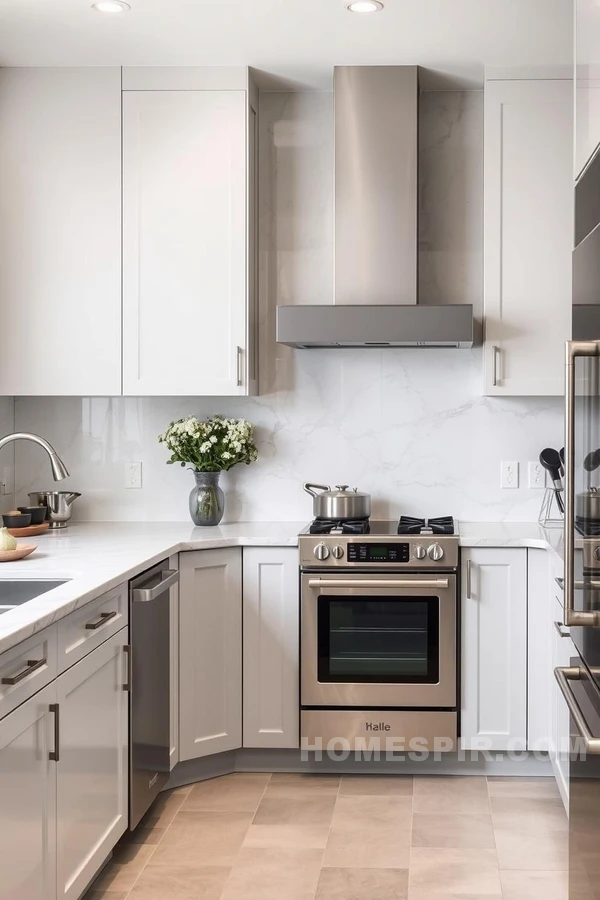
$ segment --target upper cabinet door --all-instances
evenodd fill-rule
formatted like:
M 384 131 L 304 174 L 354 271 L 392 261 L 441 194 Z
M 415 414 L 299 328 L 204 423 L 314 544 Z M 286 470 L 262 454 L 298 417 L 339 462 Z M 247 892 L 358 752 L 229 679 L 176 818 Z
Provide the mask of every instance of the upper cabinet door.
M 579 176 L 600 144 L 600 6 L 596 0 L 577 0 L 576 5 L 575 76 L 575 178 Z
M 0 289 L 2 312 L 0 363 L 0 395 L 119 395 L 121 391 L 121 81 L 120 68 L 0 68 Z
M 247 214 L 246 93 L 242 91 L 156 91 L 125 91 L 123 95 L 123 332 L 124 395 L 234 395 L 247 393 Z
M 485 101 L 484 249 L 485 280 L 485 393 L 489 395 L 527 396 L 540 395 L 558 396 L 564 394 L 564 343 L 571 338 L 573 214 L 572 151 L 572 83 L 568 80 L 487 81 Z

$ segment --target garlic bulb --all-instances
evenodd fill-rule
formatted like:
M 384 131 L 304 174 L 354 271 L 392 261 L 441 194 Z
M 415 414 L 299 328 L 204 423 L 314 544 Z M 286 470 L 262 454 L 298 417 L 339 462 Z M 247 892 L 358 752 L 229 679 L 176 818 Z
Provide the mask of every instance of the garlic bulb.
M 17 543 L 14 537 L 9 533 L 7 528 L 0 528 L 0 551 L 14 551 L 17 547 Z

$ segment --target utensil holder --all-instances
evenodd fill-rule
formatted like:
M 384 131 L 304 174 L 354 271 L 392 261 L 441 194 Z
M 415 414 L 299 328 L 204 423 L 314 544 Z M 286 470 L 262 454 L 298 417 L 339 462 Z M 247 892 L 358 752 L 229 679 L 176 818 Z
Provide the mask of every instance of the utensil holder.
M 558 491 L 553 488 L 546 488 L 538 519 L 539 524 L 546 528 L 562 528 L 564 524 L 564 516 L 558 505 L 557 498 L 557 493 L 563 493 L 562 490 Z

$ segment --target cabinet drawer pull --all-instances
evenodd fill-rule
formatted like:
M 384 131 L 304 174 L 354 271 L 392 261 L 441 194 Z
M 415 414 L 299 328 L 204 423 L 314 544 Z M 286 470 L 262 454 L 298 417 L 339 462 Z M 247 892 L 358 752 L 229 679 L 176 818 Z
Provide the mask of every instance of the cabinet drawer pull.
M 467 599 L 472 599 L 472 562 L 469 558 L 467 561 L 466 587 L 466 595 Z
M 493 359 L 493 386 L 498 386 L 499 381 L 498 368 L 498 360 L 500 352 L 500 347 L 495 345 L 492 347 Z
M 109 612 L 104 612 L 100 613 L 100 617 L 98 621 L 86 623 L 85 628 L 88 630 L 95 630 L 100 627 L 106 623 L 110 620 L 117 616 L 117 610 Z
M 570 632 L 563 629 L 562 623 L 555 621 L 554 626 L 561 638 L 566 638 L 570 637 Z
M 237 386 L 242 386 L 243 382 L 242 375 L 242 361 L 243 351 L 242 347 L 238 346 L 237 347 L 236 365 L 237 369 L 236 373 L 237 375 Z
M 126 692 L 131 692 L 132 665 L 132 661 L 131 656 L 132 648 L 130 644 L 123 645 L 123 651 L 125 655 L 126 659 L 126 671 L 127 669 L 126 681 L 122 689 Z
M 59 703 L 54 703 L 49 705 L 49 710 L 54 716 L 54 750 L 49 752 L 49 759 L 58 762 L 59 760 L 60 731 L 59 714 Z
M 40 660 L 28 660 L 27 663 L 26 668 L 14 676 L 2 677 L 2 684 L 7 685 L 13 685 L 17 684 L 29 675 L 46 665 L 47 661 L 45 657 Z

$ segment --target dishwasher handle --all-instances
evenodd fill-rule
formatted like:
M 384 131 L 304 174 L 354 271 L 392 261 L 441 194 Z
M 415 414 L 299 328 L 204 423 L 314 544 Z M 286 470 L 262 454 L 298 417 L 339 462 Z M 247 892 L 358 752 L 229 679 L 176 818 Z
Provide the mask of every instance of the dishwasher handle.
M 162 595 L 173 585 L 179 581 L 179 570 L 163 570 L 161 573 L 162 579 L 158 584 L 150 588 L 134 588 L 132 593 L 134 602 L 150 602 L 155 600 Z

